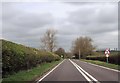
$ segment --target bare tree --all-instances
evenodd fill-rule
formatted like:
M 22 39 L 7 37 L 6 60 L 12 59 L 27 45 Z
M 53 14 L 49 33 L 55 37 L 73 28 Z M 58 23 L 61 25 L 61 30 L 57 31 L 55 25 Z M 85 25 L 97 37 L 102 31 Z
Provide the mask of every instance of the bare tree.
M 92 44 L 92 39 L 89 37 L 80 37 L 76 39 L 73 43 L 72 48 L 72 52 L 77 55 L 77 58 L 80 52 L 81 58 L 83 58 L 87 56 L 87 55 L 91 55 L 93 51 L 95 48 Z
M 55 50 L 56 44 L 56 30 L 52 29 L 48 29 L 45 33 L 41 39 L 41 49 L 47 50 L 48 51 L 53 52 L 54 48 Z

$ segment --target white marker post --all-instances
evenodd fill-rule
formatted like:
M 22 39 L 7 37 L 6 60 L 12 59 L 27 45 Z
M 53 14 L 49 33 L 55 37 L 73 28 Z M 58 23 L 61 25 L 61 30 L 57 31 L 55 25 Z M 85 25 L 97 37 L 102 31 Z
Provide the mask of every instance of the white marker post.
M 108 48 L 105 50 L 106 60 L 108 64 L 108 58 L 110 54 L 110 52 Z

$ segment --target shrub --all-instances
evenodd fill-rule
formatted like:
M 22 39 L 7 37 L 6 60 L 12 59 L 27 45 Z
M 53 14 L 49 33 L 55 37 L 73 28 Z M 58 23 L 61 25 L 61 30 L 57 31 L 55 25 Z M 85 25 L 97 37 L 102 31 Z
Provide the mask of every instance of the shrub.
M 116 53 L 111 53 L 108 59 L 109 59 L 109 63 L 118 64 L 119 64 L 118 59 L 120 59 L 120 55 L 117 51 Z M 105 55 L 102 55 L 98 56 L 87 56 L 86 59 L 89 60 L 97 60 L 106 62 L 106 56 Z
M 10 42 L 5 40 L 1 40 L 2 42 L 2 59 L 3 63 L 2 70 L 3 70 L 2 75 L 4 77 L 10 74 L 14 74 L 12 73 L 17 72 L 21 70 L 27 70 L 40 64 L 46 62 L 51 62 L 55 60 L 60 60 L 60 57 L 59 56 L 52 53 L 47 52 L 43 51 L 40 51 L 34 48 L 27 47 L 22 45 Z

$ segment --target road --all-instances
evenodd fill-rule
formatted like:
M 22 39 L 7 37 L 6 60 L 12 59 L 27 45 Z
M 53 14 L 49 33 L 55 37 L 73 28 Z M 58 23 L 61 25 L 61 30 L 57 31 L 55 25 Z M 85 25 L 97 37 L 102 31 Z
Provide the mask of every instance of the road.
M 118 73 L 120 73 L 120 72 L 115 71 L 107 69 L 97 66 L 95 66 L 91 64 L 77 60 L 64 59 L 66 60 L 63 61 L 53 69 L 49 72 L 48 73 L 48 74 L 44 76 L 37 81 L 37 83 L 51 82 L 51 83 L 55 82 L 53 83 L 59 82 L 63 82 L 68 83 L 66 82 L 76 83 L 74 82 L 79 83 L 83 82 L 86 83 L 118 83 L 118 77 L 119 77 Z

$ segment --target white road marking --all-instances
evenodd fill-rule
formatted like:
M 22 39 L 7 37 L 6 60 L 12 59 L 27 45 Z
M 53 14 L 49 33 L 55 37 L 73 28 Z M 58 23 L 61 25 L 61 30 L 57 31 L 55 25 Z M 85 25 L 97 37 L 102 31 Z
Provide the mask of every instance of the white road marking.
M 78 67 L 74 62 L 69 59 L 70 61 L 76 68 L 85 78 L 85 79 L 91 83 L 93 83 L 92 80 L 89 79 Z
M 56 66 L 50 71 L 40 79 L 35 83 L 38 83 L 44 79 L 46 77 L 52 72 L 59 66 L 61 65 L 59 64 L 61 64 L 66 60 L 64 59 L 63 61 Z
M 97 80 L 91 75 L 87 72 L 74 62 L 69 59 L 72 63 L 73 63 L 84 73 L 88 76 L 94 81 L 98 83 L 101 83 Z
M 104 69 L 111 70 L 111 71 L 120 72 L 119 70 L 117 70 L 109 68 L 102 66 L 94 64 L 88 62 L 80 61 L 86 63 L 87 63 L 94 66 L 100 67 Z
M 92 80 L 98 83 L 99 83 L 101 82 L 97 82 L 99 81 L 94 78 L 94 77 L 84 70 L 79 66 L 75 63 L 79 68 L 80 69 L 87 75 L 92 79 L 94 79 Z

